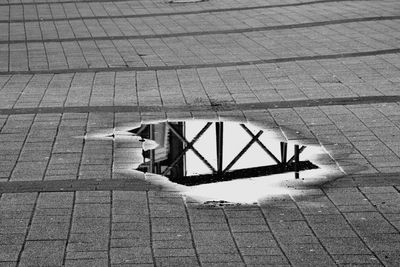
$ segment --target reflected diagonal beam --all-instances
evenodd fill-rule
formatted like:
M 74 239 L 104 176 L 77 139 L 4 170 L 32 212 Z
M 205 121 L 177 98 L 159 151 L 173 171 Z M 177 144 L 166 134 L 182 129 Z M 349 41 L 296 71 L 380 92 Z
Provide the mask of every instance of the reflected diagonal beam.
M 298 153 L 301 154 L 303 152 L 306 147 L 307 146 L 303 146 L 299 149 Z M 293 155 L 287 162 L 288 165 L 290 162 L 294 161 L 296 155 Z
M 141 126 L 139 130 L 135 133 L 134 134 L 138 136 L 140 136 L 140 135 L 146 128 L 147 126 L 148 128 L 148 125 L 145 125 Z
M 194 144 L 204 133 L 212 124 L 211 122 L 208 122 L 202 129 L 193 139 L 191 142 L 188 142 L 185 137 L 184 137 L 168 122 L 167 121 L 167 125 L 171 130 L 186 146 L 180 155 L 174 161 L 162 174 L 163 175 L 164 175 L 176 165 L 186 152 L 190 149 L 195 153 L 212 172 L 216 172 L 216 171 L 210 163 L 193 147 Z
M 253 137 L 250 141 L 239 153 L 228 165 L 224 170 L 222 173 L 223 174 L 227 172 L 243 155 L 250 147 L 254 142 L 256 142 L 263 132 L 261 129 L 257 134 L 258 135 L 253 136 Z
M 261 147 L 275 162 L 279 164 L 281 163 L 266 146 L 258 139 L 256 141 Z M 240 124 L 241 128 L 242 127 L 253 139 L 255 135 L 243 124 Z

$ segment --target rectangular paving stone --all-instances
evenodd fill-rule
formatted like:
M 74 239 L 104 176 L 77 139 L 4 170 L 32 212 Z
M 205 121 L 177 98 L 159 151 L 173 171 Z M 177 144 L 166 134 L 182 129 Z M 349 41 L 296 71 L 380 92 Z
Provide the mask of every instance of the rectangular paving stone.
M 76 192 L 75 204 L 76 203 L 99 203 L 101 204 L 106 203 L 110 203 L 110 192 L 104 191 L 98 191 L 100 192 L 92 191 L 78 191 L 80 192 Z
M 18 260 L 18 256 L 22 248 L 22 244 L 20 245 L 13 245 L 9 244 L 5 245 L 1 244 L 3 245 L 0 245 L 0 262 L 6 261 L 13 262 L 13 261 L 15 262 Z
M 93 260 L 104 259 L 108 261 L 108 252 L 106 251 L 67 251 L 66 258 L 66 260 Z
M 71 192 L 58 192 L 56 193 L 51 192 L 47 193 L 40 193 L 38 200 L 37 206 L 41 208 L 55 208 L 60 209 L 67 208 L 72 208 L 73 197 L 73 193 Z
M 109 238 L 107 233 L 71 233 L 68 242 L 67 251 L 76 252 L 95 251 L 99 251 L 101 250 L 106 251 L 108 247 Z
M 201 263 L 218 263 L 222 264 L 229 263 L 238 263 L 238 264 L 242 263 L 242 261 L 239 255 L 240 254 L 234 254 L 230 253 L 232 254 L 199 254 L 199 258 Z
M 334 238 L 326 238 L 320 239 L 321 242 L 329 253 L 332 255 L 333 254 L 343 254 L 341 255 L 348 254 L 369 254 L 370 250 L 365 246 L 359 238 L 350 238 L 336 237 Z
M 156 217 L 158 218 L 152 218 L 152 231 L 155 232 L 184 232 L 189 231 L 189 226 L 186 220 L 184 220 L 176 218 L 162 218 Z
M 114 248 L 122 248 L 139 247 L 143 247 L 150 246 L 150 239 L 148 236 L 147 238 L 142 236 L 143 237 L 132 237 L 132 236 L 125 238 L 119 236 L 119 238 L 116 238 L 112 237 L 111 241 L 110 246 Z
M 270 230 L 268 226 L 265 224 L 261 224 L 243 225 L 245 224 L 238 225 L 234 225 L 230 224 L 232 232 L 238 233 L 251 232 L 257 232 L 255 231 L 261 232 L 265 232 Z
M 149 226 L 147 222 L 143 222 L 139 223 L 135 222 L 123 222 L 121 223 L 112 223 L 112 231 L 145 231 L 143 232 L 149 231 Z
M 251 255 L 253 256 L 243 256 L 245 263 L 251 265 L 280 265 L 278 266 L 284 265 L 288 265 L 289 267 L 289 263 L 285 257 L 281 255 L 261 255 L 263 256 L 257 255 L 258 256 Z
M 40 265 L 46 264 L 56 266 L 62 265 L 63 258 L 64 254 L 64 250 L 66 245 L 66 241 L 27 241 L 25 244 L 24 250 L 21 257 L 21 265 L 27 264 Z
M 110 216 L 110 206 L 107 204 L 100 204 L 95 203 L 91 204 L 76 204 L 75 207 L 74 214 L 78 219 L 79 217 L 86 218 L 106 218 Z
M 148 238 L 150 235 L 150 231 L 142 232 L 144 231 L 113 231 L 112 234 L 113 238 L 117 238 L 115 239 L 122 238 L 137 238 L 139 239 L 144 238 Z
M 157 266 L 200 266 L 198 261 L 196 257 L 157 257 L 155 258 Z
M 292 221 L 290 222 L 272 222 L 271 221 L 270 226 L 275 235 L 280 236 L 286 236 L 290 235 L 295 236 L 312 235 L 312 231 L 311 229 L 306 222 L 307 221 Z
M 274 238 L 271 233 L 267 232 L 247 232 L 243 233 L 234 233 L 233 235 L 237 244 L 239 248 L 244 247 L 274 247 L 276 246 L 276 242 Z
M 371 254 L 359 254 L 353 255 L 339 254 L 337 255 L 332 255 L 333 258 L 337 264 L 350 265 L 370 265 L 374 266 L 379 265 L 379 261 L 376 257 Z
M 35 210 L 35 215 L 38 216 L 70 216 L 70 215 L 72 212 L 72 208 L 38 208 L 38 206 Z
M 60 220 L 60 216 L 56 217 L 40 217 L 41 219 L 39 220 L 35 217 L 30 227 L 28 235 L 27 240 L 44 240 L 42 239 L 51 240 L 51 239 L 56 240 L 67 239 L 70 227 L 70 217 L 64 217 L 65 219 Z
M 70 259 L 65 261 L 65 266 L 68 267 L 74 267 L 89 266 L 93 266 L 104 267 L 108 266 L 108 260 L 106 259 L 78 259 L 74 260 Z
M 222 243 L 214 242 L 216 243 L 212 243 L 205 245 L 201 243 L 196 243 L 196 251 L 200 254 L 214 254 L 218 253 L 227 254 L 234 254 L 238 252 L 238 250 L 234 244 L 232 243 L 228 243 L 224 245 L 220 244 Z
M 190 246 L 191 247 L 184 248 L 180 248 L 176 249 L 172 248 L 154 248 L 154 256 L 157 257 L 195 257 L 196 255 L 195 250 Z
M 75 217 L 73 218 L 71 231 L 74 233 L 96 233 L 101 234 L 102 232 L 109 233 L 110 229 L 110 223 L 108 218 L 88 217 Z
M 243 247 L 239 248 L 241 255 L 246 256 L 255 256 L 274 255 L 283 255 L 283 253 L 280 248 L 276 246 L 277 247 Z
M 126 263 L 124 264 L 135 263 L 152 263 L 153 261 L 151 254 L 151 249 L 148 247 L 133 247 L 129 248 L 112 248 L 110 251 L 111 263 L 116 264 L 121 264 Z

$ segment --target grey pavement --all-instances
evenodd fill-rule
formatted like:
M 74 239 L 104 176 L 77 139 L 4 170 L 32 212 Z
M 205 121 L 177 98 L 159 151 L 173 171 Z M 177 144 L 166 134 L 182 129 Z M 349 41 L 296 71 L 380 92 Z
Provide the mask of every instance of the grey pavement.
M 194 3 L 175 3 L 159 0 L 0 0 L 0 266 L 299 266 L 400 266 L 400 2 L 393 0 L 283 0 L 258 0 L 254 1 L 212 0 Z M 122 173 L 121 169 L 134 157 L 131 152 L 135 147 L 111 138 L 94 138 L 99 135 L 143 123 L 157 121 L 195 119 L 245 122 L 273 132 L 282 140 L 322 148 L 316 164 L 329 170 L 311 183 L 299 182 L 288 184 L 288 191 L 268 194 L 251 202 L 230 201 L 224 198 L 202 202 L 174 188 L 161 185 L 150 176 L 135 171 Z M 233 194 L 253 195 L 257 192 L 236 189 Z

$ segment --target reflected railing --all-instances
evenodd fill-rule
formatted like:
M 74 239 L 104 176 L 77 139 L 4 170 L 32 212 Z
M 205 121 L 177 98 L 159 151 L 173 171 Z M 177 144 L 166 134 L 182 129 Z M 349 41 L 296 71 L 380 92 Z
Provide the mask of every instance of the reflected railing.
M 307 147 L 295 144 L 292 150 L 293 155 L 289 157 L 287 142 L 280 142 L 273 138 L 260 140 L 265 130 L 255 129 L 243 123 L 233 123 L 229 122 L 227 131 L 225 130 L 226 122 L 203 122 L 201 126 L 192 127 L 191 122 L 163 122 L 156 124 L 145 124 L 138 128 L 131 130 L 132 134 L 140 136 L 143 140 L 148 139 L 154 140 L 158 145 L 155 149 L 143 150 L 143 162 L 137 170 L 159 174 L 168 177 L 171 181 L 186 185 L 193 185 L 238 179 L 264 176 L 281 173 L 294 172 L 295 179 L 300 179 L 299 171 L 318 168 L 309 161 L 300 161 L 300 155 Z M 227 145 L 236 147 L 240 145 L 234 140 L 251 138 L 240 150 L 233 152 L 226 149 Z M 249 166 L 237 163 L 247 154 Z M 264 152 L 254 154 L 253 146 L 257 146 Z M 202 144 L 196 145 L 203 138 Z M 211 132 L 211 128 L 216 129 Z M 272 144 L 275 149 L 271 149 Z M 277 143 L 279 143 L 277 152 Z M 231 139 L 234 134 L 235 138 Z

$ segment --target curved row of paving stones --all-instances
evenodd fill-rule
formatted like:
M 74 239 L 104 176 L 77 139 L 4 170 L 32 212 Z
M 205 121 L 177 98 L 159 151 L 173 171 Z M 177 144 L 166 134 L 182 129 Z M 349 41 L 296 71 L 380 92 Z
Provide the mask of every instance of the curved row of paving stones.
M 11 40 L 32 39 L 34 35 L 33 30 L 41 32 L 44 39 L 55 39 L 70 36 L 82 37 L 89 32 L 94 37 L 99 36 L 108 36 L 166 34 L 201 31 L 207 32 L 211 29 L 221 30 L 236 29 L 244 29 L 254 27 L 265 27 L 279 25 L 357 18 L 380 16 L 398 15 L 398 6 L 394 3 L 367 2 L 361 9 L 358 3 L 349 2 L 341 5 L 334 3 L 295 7 L 234 11 L 216 12 L 188 14 L 173 13 L 164 15 L 161 13 L 156 16 L 149 13 L 149 17 L 122 15 L 87 16 L 83 9 L 78 10 L 84 15 L 80 17 L 64 18 L 52 18 L 40 11 L 39 18 L 31 18 L 24 12 L 20 12 L 29 18 L 15 19 L 16 15 L 13 15 L 13 19 L 7 19 L 4 13 L 4 20 L 0 20 L 0 26 L 3 33 L 2 40 Z M 320 10 L 319 5 L 323 6 L 324 10 Z M 49 15 L 56 13 L 56 11 L 52 11 Z M 68 14 L 73 13 L 67 9 Z M 109 29 L 113 30 L 104 32 Z
M 213 35 L 190 37 L 157 38 L 145 40 L 135 39 L 68 42 L 37 44 L 2 44 L 4 51 L 1 58 L 3 63 L 0 70 L 3 75 L 9 72 L 50 70 L 60 72 L 68 71 L 69 69 L 114 68 L 124 69 L 150 67 L 157 68 L 166 66 L 173 69 L 183 65 L 195 66 L 205 64 L 222 64 L 227 63 L 232 65 L 236 63 L 266 60 L 272 60 L 282 57 L 294 57 L 329 55 L 335 55 L 345 53 L 371 52 L 397 48 L 398 40 L 398 31 L 391 27 L 384 27 L 385 32 L 376 32 L 377 37 L 372 38 L 371 33 L 365 34 L 349 28 L 333 25 L 328 33 L 322 26 L 311 29 L 281 30 L 263 34 L 262 32 L 242 34 Z M 367 24 L 366 30 L 374 32 Z M 354 35 L 360 36 L 358 40 L 354 38 Z
M 51 70 L 62 72 L 70 69 L 103 68 L 155 67 L 187 65 L 215 64 L 226 63 L 231 64 L 261 60 L 270 60 L 281 57 L 293 57 L 331 55 L 356 52 L 374 52 L 374 50 L 380 50 L 397 48 L 397 29 L 385 26 L 385 32 L 376 32 L 377 37 L 372 38 L 370 34 L 365 34 L 343 26 L 332 26 L 328 33 L 324 27 L 313 27 L 313 29 L 282 30 L 262 35 L 262 32 L 242 34 L 213 35 L 190 37 L 159 38 L 144 40 L 135 39 L 129 40 L 111 40 L 68 42 L 37 44 L 3 44 L 4 50 L 1 58 L 4 63 L 1 67 L 2 74 L 9 72 Z M 367 31 L 375 32 L 365 22 Z M 354 35 L 360 36 L 358 40 L 354 38 Z
M 275 14 L 267 9 L 285 8 L 284 12 L 292 16 L 304 19 L 313 15 L 310 11 L 317 10 L 314 5 L 323 4 L 325 9 L 330 11 L 329 16 L 338 16 L 341 18 L 362 14 L 369 10 L 369 15 L 387 10 L 385 6 L 393 4 L 389 1 L 378 4 L 373 0 L 362 0 L 356 1 L 353 5 L 352 0 L 326 1 L 321 1 L 299 2 L 259 5 L 249 6 L 249 2 L 244 6 L 231 5 L 227 8 L 199 8 L 199 5 L 168 5 L 172 10 L 158 9 L 151 13 L 145 12 L 135 6 L 135 2 L 128 1 L 122 2 L 94 3 L 94 1 L 87 3 L 64 4 L 62 3 L 52 5 L 48 4 L 36 5 L 36 8 L 27 8 L 25 5 L 15 6 L 11 9 L 2 9 L 2 18 L 1 23 L 26 22 L 64 21 L 91 19 L 104 19 L 156 17 L 165 16 L 165 19 L 177 19 L 183 15 L 192 15 L 191 18 L 202 19 L 208 17 L 212 17 L 220 13 L 227 14 L 242 18 L 248 17 L 249 13 L 259 16 L 267 12 L 270 16 Z M 340 14 L 336 4 L 331 4 L 331 2 L 348 2 L 342 4 L 343 11 Z M 354 12 L 354 8 L 361 1 L 364 5 L 358 8 L 359 12 Z M 284 16 L 285 20 L 290 20 L 289 16 Z M 261 17 L 251 21 L 257 21 L 263 18 Z M 196 23 L 192 20 L 185 23 Z M 376 7 L 374 12 L 371 7 Z M 299 11 L 306 14 L 300 15 Z M 202 14 L 201 18 L 197 17 Z M 228 19 L 226 15 L 223 16 Z M 301 9 L 297 8 L 304 7 Z
M 3 109 L 10 108 L 20 108 L 86 106 L 108 106 L 117 105 L 140 106 L 160 106 L 209 105 L 241 104 L 262 102 L 318 99 L 367 96 L 399 96 L 400 58 L 397 53 L 377 56 L 327 60 L 303 61 L 247 66 L 178 70 L 127 72 L 74 73 L 68 74 L 4 75 L 0 77 L 0 105 Z
M 123 10 L 125 9 L 130 10 L 134 9 L 136 12 L 132 11 L 130 12 L 149 13 L 156 13 L 162 10 L 167 11 L 182 10 L 193 10 L 226 9 L 229 7 L 244 8 L 261 6 L 302 5 L 306 5 L 320 2 L 327 3 L 332 2 L 355 1 L 360 1 L 358 0 L 283 0 L 285 1 L 277 0 L 269 0 L 271 1 L 258 0 L 248 3 L 236 0 L 210 1 L 206 1 L 198 3 L 195 5 L 185 5 L 185 3 L 172 3 L 169 1 L 159 1 L 155 0 L 141 1 L 117 0 L 112 1 L 108 0 L 2 0 L 0 3 L 1 6 L 17 6 L 46 5 L 81 4 L 79 3 L 88 4 L 94 4 L 94 6 L 105 6 L 99 9 L 101 13 L 104 9 L 110 12 L 117 10 Z M 375 1 L 373 0 L 363 0 L 366 1 Z M 122 5 L 122 7 L 118 7 L 118 5 Z

